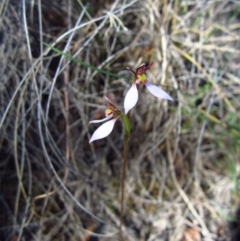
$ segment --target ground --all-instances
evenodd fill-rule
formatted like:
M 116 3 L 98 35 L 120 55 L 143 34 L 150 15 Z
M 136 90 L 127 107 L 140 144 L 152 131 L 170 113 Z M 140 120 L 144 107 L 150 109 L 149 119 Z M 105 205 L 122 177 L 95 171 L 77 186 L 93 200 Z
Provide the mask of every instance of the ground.
M 126 177 L 122 234 L 123 240 L 162 241 L 237 241 L 240 229 L 237 208 L 239 204 L 240 148 L 239 108 L 240 80 L 240 5 L 238 1 L 198 0 L 121 0 L 93 1 L 69 0 L 49 1 L 45 0 L 31 1 L 3 0 L 0 4 L 0 148 L 1 163 L 0 188 L 0 240 L 79 240 L 83 241 L 104 240 L 119 240 L 121 178 L 124 129 L 121 120 L 117 121 L 111 134 L 107 137 L 89 144 L 90 137 L 100 124 L 89 124 L 89 121 L 104 118 L 106 103 L 104 96 L 110 98 L 122 112 L 124 98 L 132 83 L 132 74 L 126 68 L 136 69 L 143 63 L 155 62 L 146 73 L 148 80 L 161 88 L 172 96 L 173 102 L 156 98 L 149 93 L 145 86 L 138 86 L 139 100 L 130 117 L 131 129 Z

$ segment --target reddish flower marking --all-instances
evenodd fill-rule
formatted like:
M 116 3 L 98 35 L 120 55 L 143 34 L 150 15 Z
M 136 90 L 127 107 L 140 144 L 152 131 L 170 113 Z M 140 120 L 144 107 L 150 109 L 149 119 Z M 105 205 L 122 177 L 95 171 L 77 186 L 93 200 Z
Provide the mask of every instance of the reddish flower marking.
M 159 98 L 166 99 L 172 101 L 173 101 L 172 97 L 160 88 L 153 84 L 148 81 L 146 76 L 145 74 L 148 69 L 153 65 L 153 61 L 149 63 L 151 64 L 145 64 L 145 63 L 139 66 L 135 71 L 129 67 L 127 67 L 128 70 L 134 74 L 134 78 L 133 83 L 131 87 L 127 93 L 124 102 L 125 115 L 129 112 L 130 108 L 131 109 L 135 106 L 138 100 L 138 91 L 136 86 L 137 84 L 141 85 L 145 85 L 151 94 Z

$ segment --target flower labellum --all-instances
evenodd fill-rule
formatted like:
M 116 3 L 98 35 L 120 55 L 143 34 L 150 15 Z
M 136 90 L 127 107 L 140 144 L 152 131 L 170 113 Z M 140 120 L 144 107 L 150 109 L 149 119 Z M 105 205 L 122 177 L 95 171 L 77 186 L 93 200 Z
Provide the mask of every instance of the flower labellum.
M 124 103 L 125 114 L 127 114 L 131 108 L 132 109 L 135 106 L 138 100 L 138 91 L 136 86 L 137 84 L 141 85 L 145 85 L 150 93 L 155 96 L 159 98 L 166 99 L 172 101 L 173 101 L 172 97 L 160 88 L 157 86 L 153 84 L 148 81 L 146 76 L 145 73 L 153 64 L 153 62 L 149 63 L 151 64 L 143 64 L 139 67 L 135 71 L 128 67 L 127 69 L 134 74 L 134 78 L 133 83 L 131 87 L 128 91 L 125 98 Z

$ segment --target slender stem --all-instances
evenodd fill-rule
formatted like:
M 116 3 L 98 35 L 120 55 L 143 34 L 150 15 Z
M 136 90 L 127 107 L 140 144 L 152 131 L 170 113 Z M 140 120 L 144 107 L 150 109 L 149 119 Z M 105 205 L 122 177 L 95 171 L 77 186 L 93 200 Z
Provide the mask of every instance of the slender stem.
M 128 147 L 129 137 L 130 133 L 126 131 L 124 136 L 124 140 L 123 157 L 122 171 L 121 182 L 121 203 L 120 218 L 119 237 L 119 241 L 122 241 L 122 230 L 123 216 L 124 206 L 123 208 L 124 200 L 124 191 L 125 183 L 126 169 L 127 163 Z

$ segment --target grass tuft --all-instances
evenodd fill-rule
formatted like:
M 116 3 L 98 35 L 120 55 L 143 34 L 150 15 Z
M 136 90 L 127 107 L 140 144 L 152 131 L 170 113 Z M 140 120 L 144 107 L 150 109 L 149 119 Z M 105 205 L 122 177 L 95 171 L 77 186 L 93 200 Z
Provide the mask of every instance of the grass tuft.
M 223 240 L 229 233 L 226 223 L 233 218 L 233 208 L 238 206 L 240 195 L 239 174 L 240 139 L 239 116 L 240 73 L 239 62 L 240 45 L 239 32 L 240 4 L 236 1 L 225 0 L 157 1 L 152 0 L 102 1 L 61 0 L 50 2 L 46 0 L 30 1 L 4 1 L 0 4 L 0 145 L 1 167 L 0 184 L 0 240 L 94 240 L 117 240 L 118 234 L 120 203 L 119 194 L 123 129 L 120 123 L 116 123 L 116 127 L 109 137 L 89 145 L 89 140 L 95 128 L 87 123 L 93 119 L 100 119 L 104 114 L 105 103 L 104 96 L 112 95 L 122 109 L 124 97 L 131 84 L 131 77 L 126 68 L 135 68 L 144 62 L 155 61 L 147 76 L 151 82 L 160 86 L 174 97 L 175 102 L 171 103 L 154 98 L 143 88 L 139 88 L 140 99 L 131 116 L 132 135 L 129 144 L 129 156 L 126 179 L 123 236 L 129 241 L 142 240 L 154 241 L 161 240 L 188 240 L 186 236 L 200 237 L 204 240 Z

